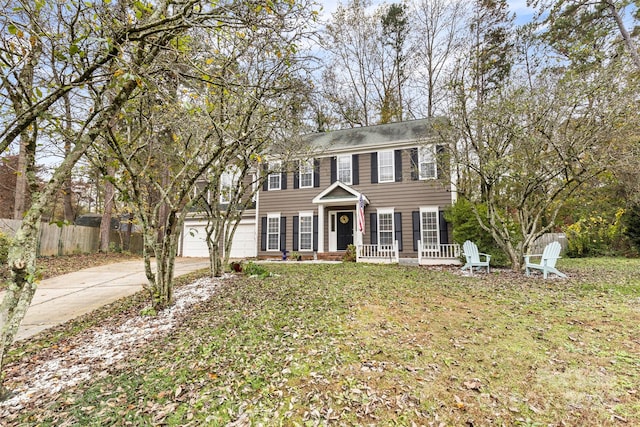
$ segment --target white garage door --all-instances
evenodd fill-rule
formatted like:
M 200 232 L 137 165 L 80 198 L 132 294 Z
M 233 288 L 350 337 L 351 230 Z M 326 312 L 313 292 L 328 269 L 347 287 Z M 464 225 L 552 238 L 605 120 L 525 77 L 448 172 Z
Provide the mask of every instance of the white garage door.
M 199 222 L 189 222 L 185 221 L 183 233 L 183 246 L 182 255 L 186 257 L 208 257 L 208 249 L 206 241 L 206 236 L 205 225 Z
M 232 245 L 230 252 L 230 258 L 249 258 L 257 256 L 257 245 L 255 229 L 255 222 L 247 222 L 241 221 L 235 232 Z
M 206 238 L 205 223 L 200 221 L 185 221 L 183 236 L 183 247 L 182 254 L 186 257 L 208 257 L 208 248 L 206 242 Z M 257 256 L 257 244 L 255 234 L 255 222 L 244 220 L 237 227 L 231 247 L 230 258 L 248 258 Z

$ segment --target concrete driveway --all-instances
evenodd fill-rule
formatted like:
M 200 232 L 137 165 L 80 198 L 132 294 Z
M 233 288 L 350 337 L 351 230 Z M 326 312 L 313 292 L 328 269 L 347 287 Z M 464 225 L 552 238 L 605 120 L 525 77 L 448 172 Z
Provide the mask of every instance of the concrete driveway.
M 46 329 L 58 325 L 123 297 L 131 295 L 141 290 L 143 284 L 147 282 L 144 270 L 144 264 L 142 260 L 136 260 L 94 267 L 44 280 L 40 282 L 30 306 L 16 336 L 16 341 L 28 338 Z M 209 263 L 207 258 L 176 258 L 175 271 L 175 277 L 189 273 L 199 269 L 208 268 Z M 0 301 L 4 294 L 0 292 Z

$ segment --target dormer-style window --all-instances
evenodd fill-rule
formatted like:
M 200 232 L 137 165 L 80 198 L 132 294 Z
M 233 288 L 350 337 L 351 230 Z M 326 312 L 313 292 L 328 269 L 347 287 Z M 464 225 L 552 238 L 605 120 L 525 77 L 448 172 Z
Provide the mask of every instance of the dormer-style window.
M 269 170 L 272 171 L 268 176 L 268 191 L 276 190 L 280 190 L 282 185 L 282 173 L 280 172 L 282 161 L 273 161 L 269 163 Z
M 337 176 L 338 180 L 345 184 L 350 185 L 352 184 L 352 155 L 341 155 L 337 157 L 337 170 L 338 174 Z
M 424 146 L 419 148 L 418 153 L 418 161 L 419 177 L 421 180 L 432 179 L 437 179 L 436 152 L 436 148 L 434 144 L 429 146 Z
M 389 150 L 387 151 L 382 151 L 378 152 L 378 182 L 394 182 L 395 180 L 394 165 L 395 159 L 393 150 Z
M 299 188 L 312 188 L 314 185 L 314 164 L 313 159 L 306 160 L 300 161 L 299 172 Z

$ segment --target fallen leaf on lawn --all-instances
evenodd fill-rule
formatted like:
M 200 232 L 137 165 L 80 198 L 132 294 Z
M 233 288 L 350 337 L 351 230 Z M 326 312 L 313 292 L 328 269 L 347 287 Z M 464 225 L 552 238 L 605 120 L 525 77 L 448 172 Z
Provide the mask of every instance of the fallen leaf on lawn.
M 463 384 L 467 389 L 472 390 L 480 391 L 482 387 L 481 381 L 477 379 L 473 379 L 469 381 L 465 381 Z

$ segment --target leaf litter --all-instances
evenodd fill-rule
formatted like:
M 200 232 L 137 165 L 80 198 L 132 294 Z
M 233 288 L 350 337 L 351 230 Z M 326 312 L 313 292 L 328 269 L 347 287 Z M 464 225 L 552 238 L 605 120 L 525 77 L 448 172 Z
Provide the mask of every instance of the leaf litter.
M 154 316 L 138 315 L 118 324 L 92 328 L 85 332 L 49 349 L 53 357 L 43 354 L 7 365 L 5 384 L 13 393 L 12 397 L 0 403 L 0 418 L 8 418 L 33 402 L 54 395 L 90 379 L 108 375 L 108 369 L 126 359 L 143 345 L 168 334 L 176 325 L 181 316 L 194 305 L 206 300 L 215 294 L 221 281 L 233 276 L 227 275 L 220 278 L 201 278 L 191 283 L 175 289 L 173 305 Z

